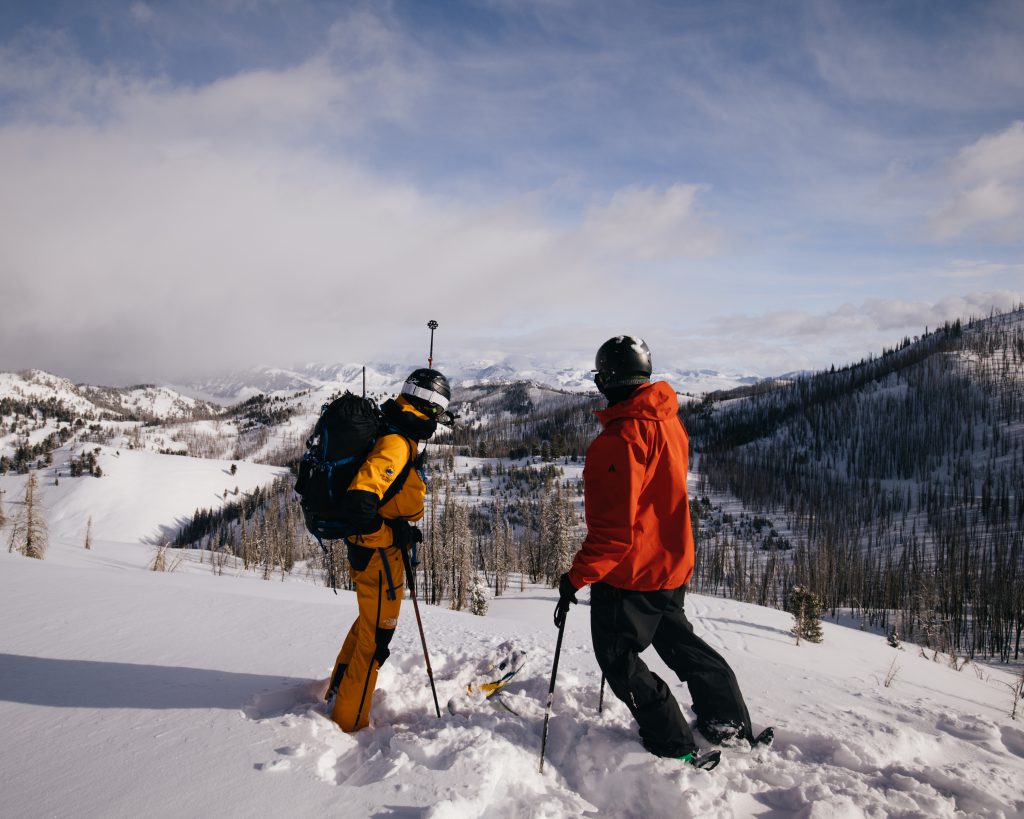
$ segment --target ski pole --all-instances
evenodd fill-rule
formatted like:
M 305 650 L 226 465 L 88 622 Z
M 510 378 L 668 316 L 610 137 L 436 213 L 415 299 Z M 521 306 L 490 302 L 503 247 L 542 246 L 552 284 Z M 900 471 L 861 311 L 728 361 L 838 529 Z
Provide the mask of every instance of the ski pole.
M 557 621 L 559 627 L 551 675 L 543 728 L 540 762 L 540 773 L 543 773 L 544 765 L 544 759 L 548 734 L 549 721 L 554 694 L 557 671 L 568 609 L 566 608 L 561 614 Z
M 605 684 L 605 676 L 602 672 L 600 687 L 599 704 L 599 714 L 603 714 L 603 699 Z
M 441 718 L 440 710 L 430 661 L 421 616 L 419 611 L 415 577 L 407 549 L 404 546 L 400 549 L 407 573 L 411 581 L 410 586 L 412 599 L 425 659 L 426 667 L 431 688 L 437 717 Z

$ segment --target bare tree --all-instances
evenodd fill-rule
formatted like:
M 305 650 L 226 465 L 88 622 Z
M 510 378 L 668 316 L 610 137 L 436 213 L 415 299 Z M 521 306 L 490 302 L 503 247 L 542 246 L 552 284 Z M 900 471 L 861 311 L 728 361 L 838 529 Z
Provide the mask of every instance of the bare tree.
M 16 551 L 28 557 L 43 559 L 48 543 L 46 523 L 36 495 L 38 488 L 37 473 L 31 472 L 26 483 L 24 507 L 15 519 L 11 531 L 9 551 Z
M 85 536 L 84 547 L 87 550 L 91 550 L 92 546 L 92 519 L 90 515 L 87 522 L 87 527 Z

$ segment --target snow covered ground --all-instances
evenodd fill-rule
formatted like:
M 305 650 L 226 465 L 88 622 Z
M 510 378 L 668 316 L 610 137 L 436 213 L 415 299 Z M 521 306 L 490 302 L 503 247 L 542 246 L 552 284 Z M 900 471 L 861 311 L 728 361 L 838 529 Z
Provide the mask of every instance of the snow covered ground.
M 743 686 L 756 726 L 775 725 L 777 742 L 768 754 L 730 750 L 715 772 L 696 771 L 643 753 L 627 710 L 609 694 L 598 715 L 599 674 L 589 646 L 587 607 L 575 607 L 569 614 L 543 775 L 538 768 L 543 713 L 555 639 L 552 590 L 532 588 L 495 600 L 486 618 L 421 605 L 443 716 L 435 716 L 411 604 L 407 601 L 388 663 L 382 670 L 370 728 L 352 737 L 337 731 L 320 699 L 331 662 L 356 609 L 353 594 L 331 592 L 300 577 L 267 581 L 228 572 L 219 577 L 192 558 L 175 574 L 144 571 L 151 548 L 100 539 L 89 553 L 77 542 L 57 539 L 43 562 L 0 552 L 0 768 L 3 772 L 2 814 L 10 817 L 263 816 L 813 816 L 1018 816 L 1024 814 L 1024 724 L 1010 720 L 1006 670 L 968 666 L 960 671 L 887 646 L 881 637 L 826 624 L 824 645 L 793 645 L 786 613 L 693 595 L 686 606 L 699 631 L 731 660 Z M 505 700 L 519 715 L 459 694 L 481 663 L 510 638 L 528 653 L 527 665 L 508 687 Z M 683 704 L 689 702 L 684 685 L 672 685 Z M 444 707 L 450 698 L 458 700 L 456 716 Z M 895 660 L 895 682 L 883 684 Z M 668 674 L 655 655 L 650 664 Z
M 774 724 L 778 738 L 770 753 L 730 750 L 714 772 L 697 771 L 644 753 L 627 709 L 606 691 L 604 712 L 598 713 L 600 676 L 590 648 L 587 605 L 572 608 L 566 629 L 543 775 L 538 769 L 543 717 L 555 639 L 553 590 L 528 586 L 493 601 L 486 618 L 421 605 L 442 714 L 436 716 L 410 600 L 406 602 L 389 661 L 382 670 L 370 728 L 352 737 L 337 730 L 320 700 L 332 661 L 357 608 L 352 593 L 332 594 L 303 571 L 266 581 L 227 567 L 221 577 L 193 551 L 173 574 L 148 571 L 155 539 L 196 506 L 214 506 L 226 488 L 248 491 L 278 474 L 272 467 L 211 461 L 101 448 L 102 478 L 60 478 L 41 473 L 40 498 L 50 523 L 50 549 L 41 563 L 0 549 L 0 817 L 403 816 L 857 817 L 1024 816 L 1024 723 L 1009 720 L 1011 669 L 967 665 L 959 671 L 920 656 L 916 647 L 894 650 L 879 636 L 826 624 L 824 644 L 795 646 L 786 613 L 693 594 L 686 605 L 695 626 L 735 666 L 757 729 Z M 510 640 L 527 653 L 527 664 L 503 694 L 510 711 L 462 693 L 481 668 Z M 16 516 L 24 476 L 0 477 L 8 519 Z M 652 654 L 647 658 L 688 706 L 687 691 Z M 83 549 L 87 517 L 93 517 L 93 549 Z

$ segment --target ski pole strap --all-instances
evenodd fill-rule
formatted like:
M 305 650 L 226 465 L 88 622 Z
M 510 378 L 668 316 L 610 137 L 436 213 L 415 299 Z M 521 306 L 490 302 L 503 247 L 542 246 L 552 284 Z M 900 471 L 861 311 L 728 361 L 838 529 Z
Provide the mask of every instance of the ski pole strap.
M 385 549 L 381 546 L 378 550 L 383 566 L 384 572 L 387 582 L 388 589 L 387 594 L 388 599 L 392 601 L 396 599 L 396 592 L 389 563 Z
M 402 544 L 400 548 L 406 570 L 406 580 L 411 592 L 415 592 L 417 562 L 415 556 L 417 543 L 413 542 L 411 548 L 411 556 L 410 550 L 406 545 Z
M 315 533 L 313 534 L 316 539 L 327 560 L 328 574 L 329 583 L 335 595 L 337 595 L 337 579 L 334 565 L 333 552 L 326 547 L 320 535 Z

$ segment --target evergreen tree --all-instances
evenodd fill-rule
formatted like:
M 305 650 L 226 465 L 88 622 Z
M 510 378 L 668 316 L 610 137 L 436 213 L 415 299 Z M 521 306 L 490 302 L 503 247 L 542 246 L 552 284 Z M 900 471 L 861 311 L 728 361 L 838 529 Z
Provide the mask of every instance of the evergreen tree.
M 551 487 L 546 490 L 546 498 L 541 508 L 540 539 L 544 565 L 543 572 L 547 582 L 553 586 L 557 584 L 559 576 L 569 569 L 574 554 L 578 547 L 577 526 L 577 517 L 571 501 L 563 495 L 560 481 L 556 479 Z
M 490 595 L 488 586 L 479 575 L 476 575 L 470 590 L 469 606 L 471 613 L 480 616 L 485 616 L 488 610 Z
M 792 589 L 787 600 L 786 608 L 794 617 L 794 624 L 792 631 L 798 644 L 802 638 L 814 643 L 820 643 L 824 639 L 821 625 L 822 607 L 819 596 L 804 586 L 796 585 Z

